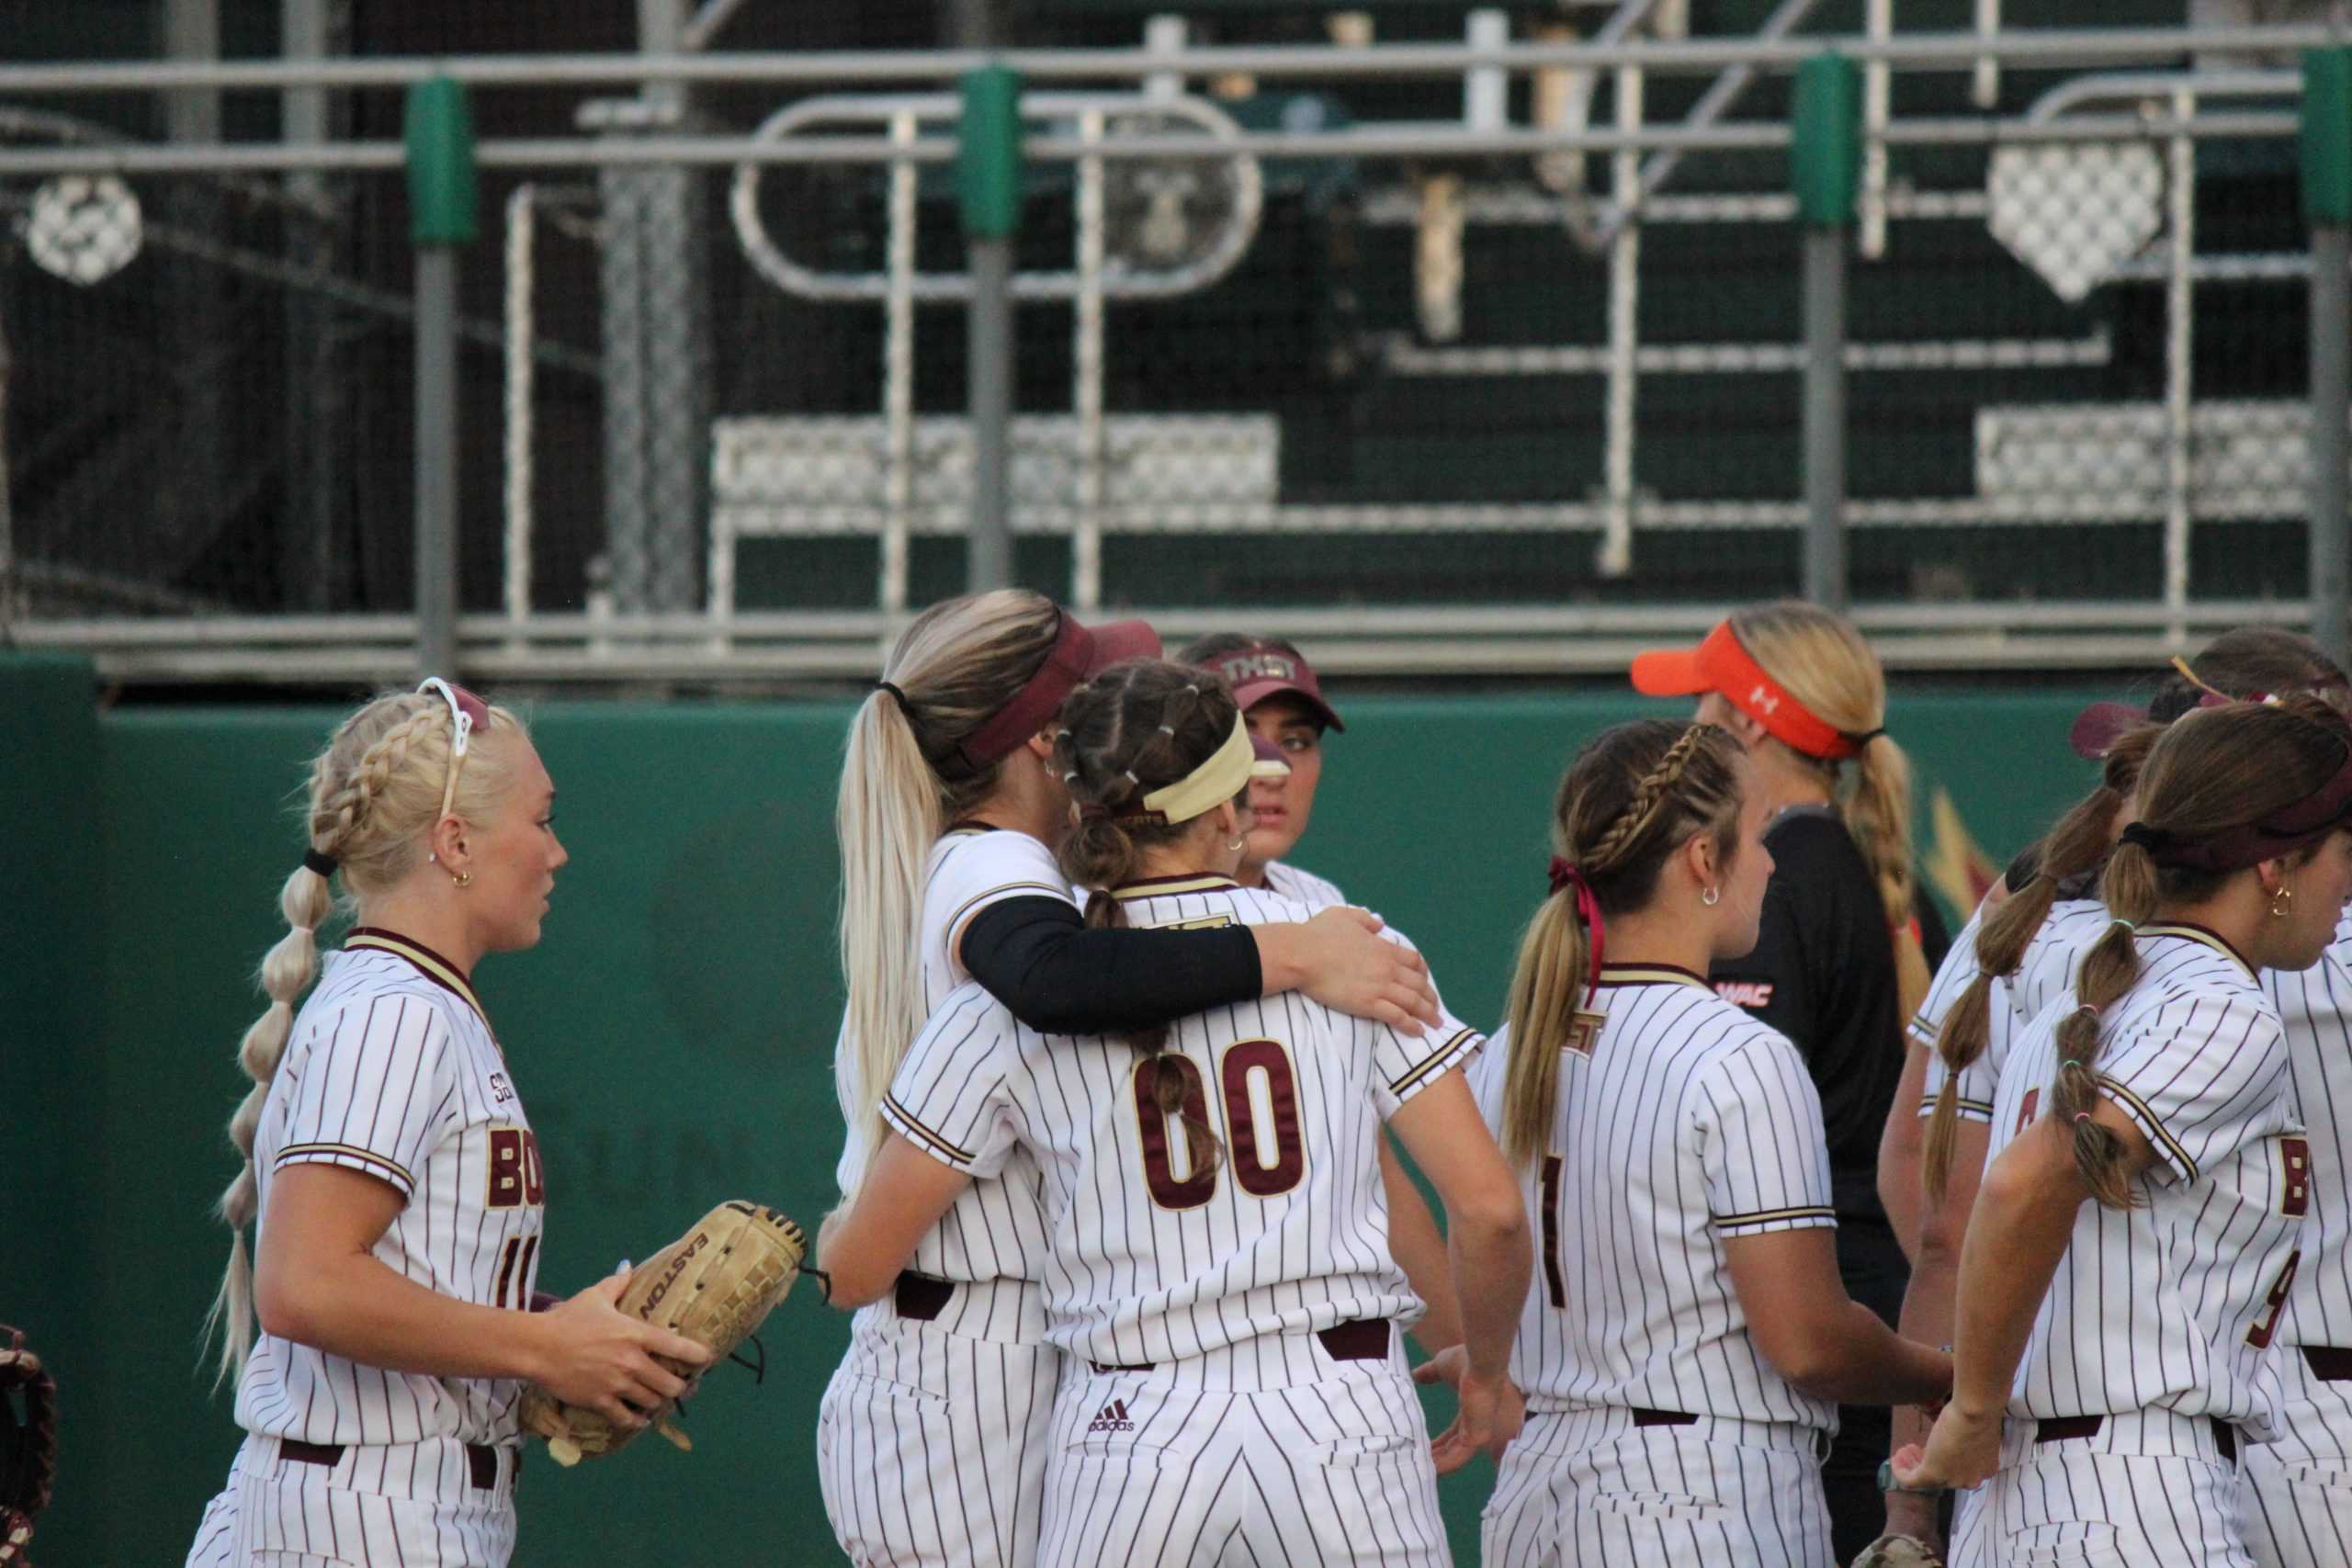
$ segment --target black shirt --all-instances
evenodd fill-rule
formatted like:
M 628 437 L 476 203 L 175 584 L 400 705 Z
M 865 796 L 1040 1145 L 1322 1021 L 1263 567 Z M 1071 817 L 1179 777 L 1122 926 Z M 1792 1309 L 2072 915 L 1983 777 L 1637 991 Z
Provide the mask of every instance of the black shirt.
M 1719 993 L 1786 1035 L 1804 1059 L 1821 1098 L 1836 1205 L 1843 1232 L 1856 1224 L 1883 1228 L 1887 1222 L 1876 1191 L 1878 1150 L 1905 1062 L 1896 976 L 1884 902 L 1843 821 L 1826 807 L 1800 807 L 1781 814 L 1764 836 L 1776 864 L 1765 896 L 1758 945 L 1747 957 L 1717 962 L 1711 973 Z

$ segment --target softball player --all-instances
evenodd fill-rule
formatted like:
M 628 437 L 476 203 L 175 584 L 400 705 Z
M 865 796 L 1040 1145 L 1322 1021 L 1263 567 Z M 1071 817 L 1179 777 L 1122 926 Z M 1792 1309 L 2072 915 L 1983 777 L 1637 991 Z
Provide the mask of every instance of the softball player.
M 2102 763 L 2102 784 L 2012 864 L 2005 879 L 2006 897 L 1991 898 L 1971 921 L 1911 1024 L 1905 1086 L 1890 1118 L 1882 1180 L 1912 1187 L 1924 1200 L 1924 1215 L 1899 1325 L 1907 1336 L 1931 1343 L 1951 1340 L 1954 1269 L 1984 1160 L 2000 1066 L 2014 1038 L 2073 980 L 2075 960 L 2104 931 L 2109 917 L 2097 896 L 2096 879 L 2124 821 L 2141 766 L 2164 725 L 2204 704 L 2301 690 L 2342 699 L 2345 676 L 2310 639 L 2275 628 L 2253 627 L 2226 632 L 2160 684 L 2145 709 L 2112 703 L 2094 704 L 2077 718 L 2069 741 L 2078 755 Z M 1891 1492 L 1887 1506 L 1886 1532 L 1930 1541 L 1938 1533 L 1933 1500 Z M 1910 1412 L 1895 1414 L 1895 1447 L 1923 1440 L 1927 1427 Z M 1926 1136 L 1898 1137 L 1899 1122 L 1913 1120 L 1913 1100 Z
M 1774 861 L 1762 838 L 1771 803 L 1735 738 L 1712 725 L 1644 721 L 1606 731 L 1580 752 L 1562 783 L 1555 813 L 1553 892 L 1529 925 L 1512 982 L 1508 1025 L 1472 1071 L 1480 1109 L 1521 1174 L 1524 1204 L 1537 1218 L 1541 1282 L 1523 1310 L 1510 1371 L 1528 1400 L 1527 1429 L 1505 1452 L 1481 1534 L 1489 1567 L 1696 1560 L 1742 1564 L 1820 1564 L 1831 1550 L 1818 1464 L 1837 1423 L 1837 1400 L 1929 1400 L 1949 1389 L 1949 1359 L 1898 1337 L 1839 1284 L 1830 1234 L 1837 1223 L 1819 1099 L 1788 1040 L 1715 993 L 1701 976 L 1754 942 Z
M 1789 1039 L 1805 1062 L 1822 1102 L 1838 1223 L 1835 1244 L 1845 1287 L 1891 1325 L 1898 1316 L 1917 1215 L 1881 1194 L 1881 1145 L 1905 1066 L 1902 1028 L 1929 984 L 1913 870 L 1909 761 L 1886 730 L 1886 685 L 1876 654 L 1846 619 L 1808 604 L 1784 603 L 1737 610 L 1694 649 L 1648 651 L 1633 661 L 1632 684 L 1648 695 L 1697 695 L 1696 718 L 1728 728 L 1752 755 L 1773 813 L 1766 842 L 1777 865 L 1753 949 L 1712 969 L 1718 989 Z M 1875 1535 L 1883 1506 L 1876 1479 L 1890 1439 L 1887 1410 L 1860 1404 L 1840 1410 L 1838 1436 L 1824 1472 L 1838 1555 L 1844 1559 Z
M 2279 1010 L 2288 1047 L 2297 1114 L 2308 1130 L 2311 1200 L 2301 1239 L 2301 1265 L 2296 1271 L 2278 1332 L 2275 1365 L 2282 1396 L 2275 1440 L 2248 1448 L 2241 1471 L 2245 1522 L 2253 1556 L 2265 1568 L 2316 1568 L 2352 1562 L 2352 1154 L 2344 1120 L 2352 1113 L 2352 918 L 2346 919 L 2318 966 L 2299 973 L 2274 969 L 2264 976 L 2264 988 Z
M 1235 880 L 1317 910 L 1346 905 L 1347 897 L 1336 883 L 1285 862 L 1309 824 L 1324 761 L 1324 732 L 1345 728 L 1306 659 L 1289 642 L 1236 634 L 1217 634 L 1188 646 L 1178 661 L 1216 673 L 1232 691 L 1249 726 L 1259 765 L 1252 773 L 1249 847 Z M 1412 1332 L 1414 1339 L 1430 1354 L 1460 1341 L 1459 1314 L 1447 1271 L 1444 1240 L 1424 1199 L 1385 1135 L 1380 1141 L 1381 1170 L 1388 1196 L 1391 1247 L 1428 1309 Z M 1450 1031 L 1463 1027 L 1440 1001 L 1439 1029 Z
M 309 846 L 280 896 L 290 929 L 262 966 L 271 1006 L 244 1036 L 240 1058 L 254 1085 L 229 1128 L 246 1163 L 220 1206 L 236 1235 L 216 1313 L 226 1320 L 222 1373 L 238 1375 L 236 1419 L 248 1433 L 225 1488 L 209 1506 L 187 1560 L 192 1568 L 505 1564 L 514 1548 L 518 1394 L 526 1378 L 631 1427 L 686 1388 L 651 1353 L 707 1363 L 700 1346 L 615 1311 L 620 1275 L 542 1314 L 529 1311 L 539 1262 L 546 1185 L 535 1134 L 469 975 L 481 954 L 535 946 L 556 873 L 568 859 L 552 829 L 553 786 L 515 716 L 435 679 L 429 694 L 380 697 L 346 720 L 311 770 Z M 313 933 L 332 911 L 330 878 L 340 870 L 361 919 L 297 1014 L 294 1007 L 318 969 Z M 249 1271 L 242 1233 L 257 1224 L 257 1256 Z
M 2324 704 L 2296 696 L 2277 706 L 2232 704 L 2190 714 L 2164 732 L 2141 772 L 2135 811 L 2101 877 L 2110 927 L 2080 958 L 2078 980 L 2013 1043 L 1994 1101 L 1991 1156 L 1962 1245 L 1954 1394 L 1925 1445 L 1896 1459 L 1903 1485 L 1992 1483 L 1976 1503 L 1961 1561 L 1989 1565 L 2151 1560 L 2245 1564 L 2235 1461 L 2241 1438 L 2267 1436 L 2279 1414 L 2275 1370 L 2266 1364 L 2298 1261 L 2296 1243 L 2311 1198 L 2308 1144 L 2294 1115 L 2281 1024 L 2256 978 L 2261 968 L 2309 968 L 2332 937 L 2352 884 L 2352 734 Z
M 1251 931 L 1088 931 L 1049 845 L 1068 829 L 1069 797 L 1046 761 L 1057 708 L 1072 688 L 1113 660 L 1159 647 L 1141 622 L 1087 628 L 1038 594 L 1004 591 L 945 602 L 917 617 L 852 727 L 838 816 L 845 874 L 842 946 L 849 995 L 835 1071 L 848 1136 L 836 1175 L 845 1197 L 858 1192 L 883 1132 L 882 1094 L 933 1007 L 973 977 L 1027 1021 L 1046 1027 L 1095 1029 L 1156 1021 L 1300 986 L 1338 1005 L 1410 1026 L 1437 1013 L 1418 955 L 1372 935 L 1376 919 L 1343 909 L 1305 923 Z M 820 1404 L 818 1439 L 820 1486 L 837 1539 L 854 1562 L 1028 1563 L 1034 1557 L 1057 1358 L 1046 1342 L 1038 1271 L 1046 1248 L 1036 1169 L 1023 1156 L 994 1179 L 971 1183 L 916 1248 L 888 1299 L 857 1314 L 849 1350 Z
M 1429 1451 L 1393 1326 L 1419 1307 L 1388 1254 L 1374 1138 L 1390 1117 L 1446 1200 L 1465 1308 L 1465 1429 L 1476 1441 L 1508 1438 L 1518 1423 L 1503 1365 L 1528 1267 L 1526 1223 L 1510 1180 L 1454 1069 L 1478 1044 L 1476 1033 L 1417 1040 L 1296 997 L 1218 1008 L 1125 1038 L 1041 1036 L 970 987 L 950 998 L 907 1055 L 883 1107 L 893 1133 L 826 1254 L 840 1301 L 881 1294 L 907 1250 L 959 1193 L 1029 1150 L 1042 1168 L 1050 1337 L 1072 1359 L 1055 1409 L 1040 1562 L 1102 1562 L 1145 1540 L 1159 1562 L 1446 1561 Z M 1300 907 L 1237 886 L 1250 741 L 1231 697 L 1215 679 L 1170 663 L 1122 665 L 1071 696 L 1056 755 L 1083 815 L 1062 857 L 1072 879 L 1114 888 L 1092 900 L 1094 923 L 1216 928 L 1299 919 Z

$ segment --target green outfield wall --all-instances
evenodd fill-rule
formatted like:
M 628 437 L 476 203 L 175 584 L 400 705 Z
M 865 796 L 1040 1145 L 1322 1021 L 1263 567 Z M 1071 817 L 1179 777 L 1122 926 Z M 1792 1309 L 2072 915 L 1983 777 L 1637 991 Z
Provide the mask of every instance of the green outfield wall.
M 221 1129 L 243 1088 L 232 1052 L 258 1005 L 252 971 L 279 929 L 274 895 L 300 848 L 295 806 L 306 759 L 336 715 L 318 708 L 99 709 L 89 669 L 68 660 L 0 660 L 0 1032 L 8 1086 L 0 1105 L 0 1318 L 31 1329 L 62 1381 L 65 1466 L 36 1559 L 89 1568 L 175 1565 L 236 1445 L 227 1396 L 211 1394 L 198 1335 L 226 1247 L 209 1205 L 234 1169 Z M 536 735 L 560 791 L 559 829 L 571 852 L 539 950 L 489 962 L 477 978 L 546 1150 L 550 1222 L 542 1285 L 567 1292 L 649 1250 L 721 1197 L 756 1197 L 812 1224 L 828 1204 L 840 1131 L 828 1069 L 841 996 L 833 961 L 832 792 L 847 708 L 840 704 L 561 703 L 535 710 Z M 1333 738 L 1314 828 L 1299 858 L 1416 938 L 1458 1012 L 1484 1024 L 1497 1013 L 1518 928 L 1544 886 L 1547 809 L 1561 767 L 1580 739 L 1623 717 L 1678 710 L 1628 697 L 1381 698 L 1340 692 L 1351 728 Z M 764 1540 L 766 1562 L 834 1562 L 811 1461 L 816 1401 L 845 1340 L 845 1319 L 799 1292 L 767 1327 L 768 1380 L 722 1369 L 688 1413 L 692 1456 L 650 1440 L 614 1461 L 567 1473 L 535 1455 L 521 1483 L 522 1562 L 707 1560 L 695 1521 L 727 1518 L 729 1539 Z M 1940 789 L 1984 849 L 2002 859 L 2088 783 L 2064 739 L 2078 693 L 1902 695 L 1891 728 L 1917 761 L 1923 806 Z M 1473 1562 L 1484 1472 L 1451 1481 L 1446 1496 L 1461 1561 Z

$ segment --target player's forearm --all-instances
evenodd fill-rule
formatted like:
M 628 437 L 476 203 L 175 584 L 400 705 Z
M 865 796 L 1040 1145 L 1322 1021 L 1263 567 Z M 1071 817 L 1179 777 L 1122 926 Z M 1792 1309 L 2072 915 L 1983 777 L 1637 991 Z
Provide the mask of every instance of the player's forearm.
M 1883 1130 L 1878 1157 L 1876 1190 L 1905 1258 L 1917 1263 L 1926 1203 L 1921 1173 L 1924 1155 L 1924 1130 L 1918 1110 L 1925 1081 L 1927 1051 L 1914 1042 L 1906 1044 L 1905 1065 Z
M 1387 1201 L 1390 1247 L 1394 1258 L 1427 1310 L 1411 1333 L 1424 1352 L 1430 1354 L 1463 1341 L 1462 1321 L 1446 1241 L 1427 1202 L 1384 1132 L 1380 1144 L 1381 1169 Z
M 1485 1377 L 1499 1377 L 1507 1373 L 1510 1350 L 1530 1281 L 1532 1259 L 1527 1215 L 1514 1185 L 1509 1191 L 1509 1206 L 1490 1202 L 1474 1208 L 1448 1209 L 1448 1238 L 1459 1308 L 1463 1346 L 1472 1371 Z
M 1920 1244 L 1898 1319 L 1898 1332 L 1906 1339 L 1918 1344 L 1947 1345 L 1952 1342 L 1953 1296 L 1957 1260 L 1951 1239 L 1937 1216 L 1931 1213 L 1922 1230 Z M 1939 1539 L 1939 1522 L 1936 1498 L 1890 1492 L 1885 1497 L 1887 1532 L 1907 1534 L 1931 1542 Z M 1908 1446 L 1926 1444 L 1933 1422 L 1922 1406 L 1898 1403 L 1891 1412 L 1890 1457 Z
M 391 1269 L 369 1253 L 300 1262 L 256 1280 L 256 1313 L 266 1331 L 360 1364 L 391 1371 L 442 1378 L 538 1378 L 546 1352 L 537 1314 L 482 1306 L 437 1292 Z
M 1952 1401 L 1961 1410 L 1974 1416 L 2004 1409 L 2034 1320 L 2069 1243 L 2077 1212 L 2088 1196 L 2064 1136 L 2047 1121 L 2030 1129 L 1990 1164 L 1975 1200 L 1960 1255 L 1954 1317 L 1955 1376 Z
M 1840 1404 L 1900 1405 L 1943 1400 L 1951 1392 L 1952 1361 L 1944 1352 L 1899 1336 L 1866 1306 L 1847 1299 L 1825 1321 L 1813 1325 L 1804 1338 L 1808 1348 L 1792 1364 L 1778 1369 L 1802 1392 L 1816 1399 Z
M 1091 1034 L 1152 1027 L 1216 1006 L 1253 999 L 1270 988 L 1261 970 L 1261 944 L 1248 929 L 1236 927 L 1197 931 L 1136 931 L 1085 928 L 1075 908 L 1057 898 L 1025 897 L 1004 900 L 975 915 L 960 939 L 959 957 L 973 977 L 1023 1022 L 1046 1034 Z

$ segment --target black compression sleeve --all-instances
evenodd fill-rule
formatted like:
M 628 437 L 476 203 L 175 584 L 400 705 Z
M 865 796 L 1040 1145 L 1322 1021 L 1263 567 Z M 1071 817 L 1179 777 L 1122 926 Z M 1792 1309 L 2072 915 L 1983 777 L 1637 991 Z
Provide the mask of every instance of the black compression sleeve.
M 1249 928 L 1239 925 L 1192 931 L 1088 929 L 1077 909 L 1061 900 L 1040 896 L 1007 898 L 980 911 L 964 928 L 960 955 L 965 968 L 1026 1026 L 1052 1033 L 1115 1033 L 1165 1023 L 1216 1006 L 1254 999 L 1261 994 L 1263 978 L 1255 940 Z

